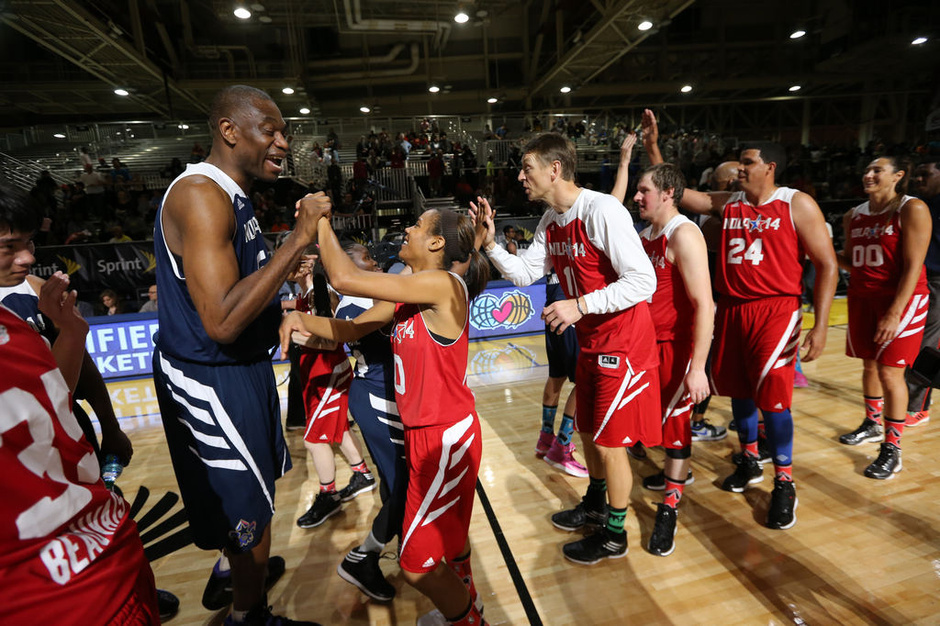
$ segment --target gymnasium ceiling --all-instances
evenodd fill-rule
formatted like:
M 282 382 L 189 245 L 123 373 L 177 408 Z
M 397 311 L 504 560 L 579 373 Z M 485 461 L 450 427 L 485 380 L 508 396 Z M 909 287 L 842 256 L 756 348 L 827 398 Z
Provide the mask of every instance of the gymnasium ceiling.
M 200 119 L 215 91 L 226 84 L 248 83 L 274 94 L 285 116 L 299 116 L 303 106 L 316 118 L 356 116 L 364 104 L 381 116 L 502 113 L 521 111 L 598 111 L 655 104 L 730 103 L 802 98 L 827 99 L 904 92 L 926 100 L 933 99 L 940 65 L 940 12 L 931 0 L 474 0 L 0 0 L 0 126 L 121 119 Z M 243 21 L 232 14 L 238 5 L 252 10 L 252 17 Z M 453 22 L 458 5 L 470 16 L 466 24 Z M 925 45 L 910 45 L 916 35 L 929 37 Z M 654 24 L 647 32 L 636 28 L 645 19 Z M 801 39 L 789 39 L 795 29 L 807 31 Z M 130 91 L 126 98 L 113 94 L 117 87 Z M 283 87 L 293 87 L 294 95 L 283 95 Z

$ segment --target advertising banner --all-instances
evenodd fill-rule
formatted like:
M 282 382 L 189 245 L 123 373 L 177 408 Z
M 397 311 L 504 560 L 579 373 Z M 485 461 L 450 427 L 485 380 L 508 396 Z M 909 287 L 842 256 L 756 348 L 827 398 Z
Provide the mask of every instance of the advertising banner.
M 145 292 L 149 285 L 154 283 L 156 262 L 153 250 L 153 241 L 137 241 L 117 244 L 93 244 L 41 247 L 36 249 L 36 262 L 31 270 L 33 274 L 45 279 L 57 271 L 69 274 L 71 288 L 78 290 L 82 299 L 96 300 L 98 293 L 105 289 L 111 289 L 126 298 L 136 298 L 138 293 Z

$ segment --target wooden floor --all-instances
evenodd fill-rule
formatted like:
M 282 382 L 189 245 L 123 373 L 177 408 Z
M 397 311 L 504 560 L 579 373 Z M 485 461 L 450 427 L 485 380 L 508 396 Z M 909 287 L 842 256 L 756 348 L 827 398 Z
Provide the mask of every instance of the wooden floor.
M 470 372 L 485 437 L 480 478 L 541 621 L 546 624 L 698 623 L 791 624 L 939 624 L 940 620 L 940 418 L 904 433 L 904 470 L 893 479 L 880 482 L 865 478 L 861 472 L 877 453 L 877 444 L 849 447 L 838 444 L 836 436 L 857 426 L 863 416 L 860 386 L 860 362 L 843 357 L 844 327 L 832 327 L 824 358 L 803 367 L 811 386 L 794 391 L 795 478 L 799 500 L 796 527 L 784 532 L 764 528 L 773 473 L 767 468 L 764 482 L 741 495 L 722 492 L 716 482 L 730 473 L 735 434 L 720 442 L 695 444 L 693 457 L 694 485 L 687 489 L 680 508 L 676 551 L 664 559 L 646 551 L 660 494 L 643 490 L 636 480 L 626 523 L 630 545 L 628 557 L 585 568 L 565 561 L 560 547 L 574 536 L 553 528 L 548 515 L 577 502 L 588 481 L 565 476 L 534 457 L 533 449 L 539 425 L 545 360 L 541 337 L 472 345 Z M 287 435 L 295 468 L 279 482 L 272 551 L 285 557 L 288 572 L 268 596 L 276 612 L 329 624 L 409 624 L 433 607 L 402 581 L 394 556 L 381 562 L 399 596 L 387 606 L 371 602 L 334 573 L 344 553 L 363 539 L 378 503 L 377 491 L 345 504 L 343 512 L 316 529 L 302 530 L 294 522 L 311 504 L 318 481 L 304 452 L 300 432 Z M 152 493 L 138 520 L 163 493 L 177 491 L 149 381 L 110 385 L 135 447 L 135 459 L 119 482 L 130 501 L 143 484 Z M 476 584 L 484 598 L 487 618 L 492 624 L 526 624 L 528 615 L 478 499 L 471 526 Z M 153 562 L 158 587 L 174 592 L 182 602 L 173 624 L 216 624 L 226 613 L 204 611 L 199 600 L 215 556 L 190 545 Z M 656 472 L 663 452 L 654 449 L 646 461 L 631 463 L 638 478 Z M 728 400 L 714 397 L 708 417 L 725 426 L 731 417 Z M 350 471 L 339 456 L 338 484 L 345 484 Z

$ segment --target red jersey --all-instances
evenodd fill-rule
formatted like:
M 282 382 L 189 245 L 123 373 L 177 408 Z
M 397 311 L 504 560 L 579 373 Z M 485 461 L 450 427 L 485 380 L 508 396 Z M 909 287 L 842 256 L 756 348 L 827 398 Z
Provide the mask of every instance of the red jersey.
M 903 259 L 900 218 L 900 210 L 912 197 L 904 196 L 897 210 L 890 213 L 871 214 L 869 201 L 852 209 L 849 229 L 846 245 L 846 253 L 851 257 L 852 267 L 849 288 L 849 293 L 859 296 L 868 295 L 891 296 L 896 293 L 903 269 Z M 928 294 L 925 270 L 922 266 L 914 294 Z
M 652 226 L 645 229 L 640 233 L 641 242 L 652 263 L 656 276 L 656 289 L 650 305 L 650 310 L 656 330 L 657 341 L 692 340 L 694 309 L 677 265 L 668 261 L 666 253 L 669 239 L 678 227 L 686 223 L 691 224 L 691 220 L 681 215 L 676 215 L 666 225 L 656 238 L 652 238 L 653 232 Z
M 396 400 L 405 429 L 450 425 L 475 413 L 474 397 L 466 383 L 466 375 L 468 356 L 468 320 L 466 320 L 460 335 L 454 342 L 446 344 L 431 334 L 424 321 L 418 304 L 398 304 L 395 312 L 392 339 Z M 467 293 L 461 278 L 460 283 Z
M 126 500 L 104 488 L 95 454 L 70 410 L 70 393 L 43 338 L 7 309 L 0 307 L 0 475 L 3 481 L 3 504 L 0 516 L 0 570 L 4 578 L 0 590 L 0 623 L 108 623 L 122 608 L 144 568 L 149 568 Z
M 798 296 L 802 294 L 802 260 L 804 255 L 791 215 L 791 201 L 797 190 L 779 186 L 766 203 L 758 206 L 751 205 L 746 199 L 744 192 L 734 192 L 724 206 L 720 253 L 716 283 L 717 291 L 721 294 L 744 300 L 787 295 Z
M 550 212 L 549 220 L 543 219 L 545 226 L 545 247 L 567 299 L 599 291 L 617 282 L 621 275 L 614 267 L 608 250 L 595 243 L 601 241 L 600 237 L 591 238 L 589 224 L 607 222 L 601 218 L 602 212 L 612 210 L 626 213 L 625 208 L 605 206 L 605 201 L 613 197 L 582 191 L 574 206 L 561 216 Z M 652 322 L 647 301 L 643 300 L 628 308 L 611 312 L 586 315 L 575 324 L 581 352 L 586 355 L 613 354 L 625 354 L 634 371 L 643 371 L 657 366 L 658 362 Z M 610 245 L 620 244 L 619 254 L 643 256 L 642 246 L 631 247 L 628 241 L 618 241 L 617 237 L 627 237 L 638 243 L 636 231 L 624 228 L 623 232 L 609 232 Z M 630 264 L 649 267 L 645 258 L 639 264 L 634 258 Z

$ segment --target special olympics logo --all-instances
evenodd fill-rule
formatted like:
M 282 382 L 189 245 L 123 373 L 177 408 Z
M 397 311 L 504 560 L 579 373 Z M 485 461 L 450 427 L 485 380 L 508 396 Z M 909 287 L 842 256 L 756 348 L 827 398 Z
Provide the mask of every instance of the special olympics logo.
M 470 313 L 470 321 L 474 328 L 481 330 L 491 330 L 499 328 L 515 329 L 524 324 L 533 316 L 534 310 L 531 299 L 527 294 L 517 290 L 504 293 L 499 297 L 492 293 L 484 293 L 478 296 L 472 303 Z

